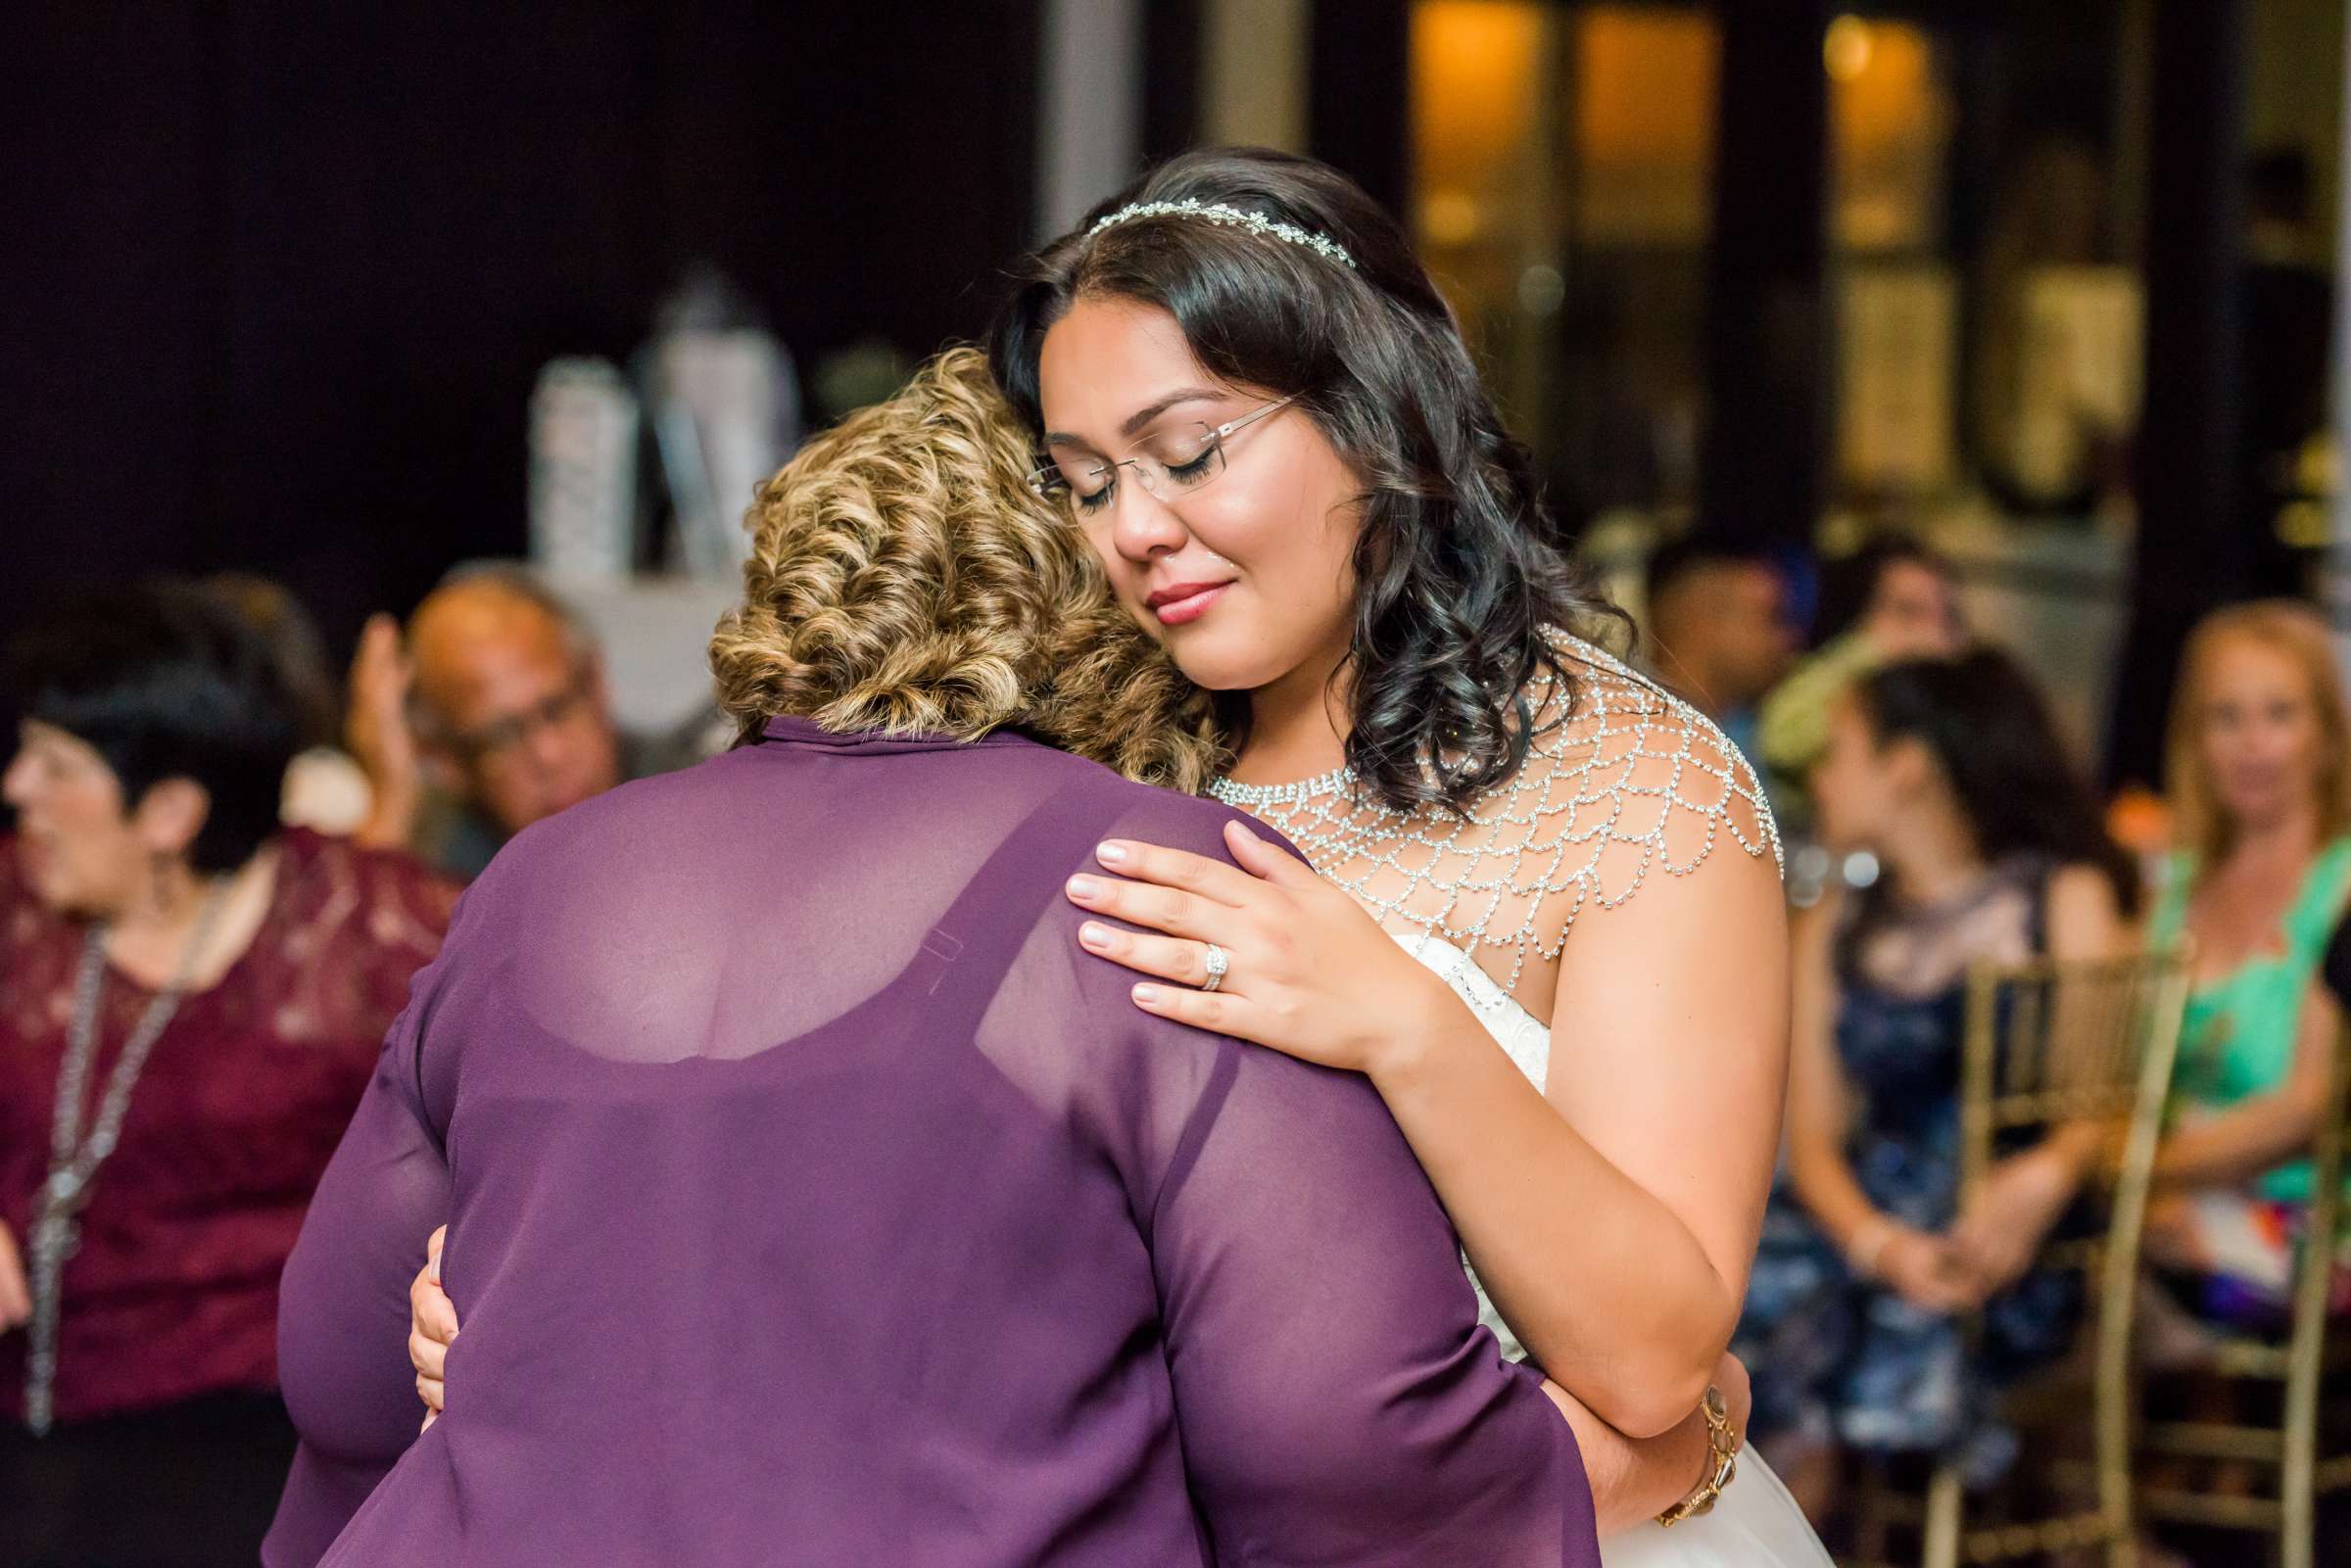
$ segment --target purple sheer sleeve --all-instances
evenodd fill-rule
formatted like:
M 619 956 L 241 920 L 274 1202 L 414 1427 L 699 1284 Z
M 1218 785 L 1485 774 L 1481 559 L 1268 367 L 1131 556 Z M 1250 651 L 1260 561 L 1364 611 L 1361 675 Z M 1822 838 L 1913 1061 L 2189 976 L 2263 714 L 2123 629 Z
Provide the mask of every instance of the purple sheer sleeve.
M 1165 1296 L 1171 1365 L 1187 1470 L 1222 1563 L 1419 1564 L 1454 1560 L 1568 1563 L 1594 1536 L 1590 1499 L 1572 1433 L 1531 1370 L 1504 1362 L 1490 1335 L 1475 1327 L 1476 1306 L 1437 1202 L 1375 1097 L 1306 1082 L 1318 1069 L 1245 1047 L 1226 1053 L 1154 1216 L 1154 1254 Z M 1409 1193 L 1422 1212 L 1400 1212 L 1396 1195 Z
M 1309 1066 L 1272 1052 L 1130 1015 L 1141 1020 L 1129 1058 L 1154 1076 L 1153 1094 L 1189 1109 L 1170 1146 L 1154 1156 L 1148 1225 L 1186 1470 L 1219 1564 L 1318 1563 L 1363 1568 L 1442 1562 L 1586 1563 L 1595 1542 L 1591 1498 L 1572 1432 L 1531 1369 L 1506 1362 L 1483 1328 L 1448 1216 L 1368 1080 Z M 1196 810 L 1121 823 L 1117 833 L 1222 856 L 1215 820 Z M 1128 975 L 1101 965 L 1085 980 L 1122 993 Z M 1116 1017 L 1124 994 L 1102 996 L 1099 1016 Z
M 425 1259 L 426 1237 L 450 1212 L 450 1174 L 444 1151 L 425 1121 L 418 1099 L 417 1039 L 441 965 L 434 964 L 415 976 L 408 1005 L 392 1026 L 369 1086 L 317 1189 L 285 1274 L 279 1329 L 279 1373 L 300 1441 L 279 1508 L 263 1552 L 264 1568 L 309 1568 L 320 1559 L 337 1535 L 416 1436 L 424 1412 L 404 1349 L 410 1321 L 408 1286 Z M 464 904 L 460 904 L 451 942 L 462 927 Z

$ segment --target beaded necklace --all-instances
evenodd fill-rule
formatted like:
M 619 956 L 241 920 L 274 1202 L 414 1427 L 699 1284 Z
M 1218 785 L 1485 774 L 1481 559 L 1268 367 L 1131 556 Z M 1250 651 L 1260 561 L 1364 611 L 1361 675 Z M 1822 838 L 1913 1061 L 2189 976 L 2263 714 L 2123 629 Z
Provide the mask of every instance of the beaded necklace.
M 52 1131 L 52 1157 L 28 1239 L 29 1289 L 32 1301 L 25 1364 L 25 1422 L 34 1436 L 45 1436 L 51 1427 L 65 1264 L 79 1247 L 79 1212 L 87 1206 L 98 1170 L 117 1146 L 132 1091 L 150 1054 L 176 1012 L 224 908 L 228 883 L 223 879 L 206 895 L 169 979 L 142 1011 L 111 1073 L 85 1132 L 81 1120 L 88 1077 L 93 1069 L 102 1023 L 107 927 L 94 923 L 87 932 L 76 977 L 74 1008 L 66 1050 L 61 1060 Z

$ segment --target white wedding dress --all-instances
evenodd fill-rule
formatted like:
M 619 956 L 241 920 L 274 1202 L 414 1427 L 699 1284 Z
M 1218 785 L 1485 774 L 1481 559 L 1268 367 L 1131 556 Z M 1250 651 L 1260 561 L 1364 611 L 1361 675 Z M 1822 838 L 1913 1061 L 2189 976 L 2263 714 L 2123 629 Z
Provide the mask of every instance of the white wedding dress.
M 1666 1530 L 1651 1522 L 1603 1542 L 1604 1568 L 1834 1568 L 1830 1557 L 1781 1481 L 1751 1447 L 1740 1454 L 1736 1478 L 1709 1513 Z M 1539 1087 L 1546 1081 L 1551 1030 L 1504 991 L 1498 982 L 1458 948 L 1434 935 L 1398 935 L 1405 949 L 1441 975 L 1467 1004 L 1515 1064 Z M 1508 1359 L 1524 1359 L 1526 1353 L 1478 1285 L 1481 1319 L 1496 1335 Z

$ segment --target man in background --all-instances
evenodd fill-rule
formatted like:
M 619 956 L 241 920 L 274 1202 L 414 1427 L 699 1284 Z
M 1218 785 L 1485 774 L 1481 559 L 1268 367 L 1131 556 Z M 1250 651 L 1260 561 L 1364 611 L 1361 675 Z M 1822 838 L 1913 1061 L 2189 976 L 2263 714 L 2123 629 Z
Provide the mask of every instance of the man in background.
M 1763 769 L 1768 791 L 1784 830 L 1806 831 L 1812 818 L 1806 779 L 1827 749 L 1831 713 L 1844 690 L 1863 674 L 1883 664 L 1908 658 L 1955 656 L 1967 645 L 1968 637 L 1954 566 L 1917 540 L 1890 530 L 1867 539 L 1851 553 L 1826 562 L 1812 651 L 1799 659 L 1756 708 L 1754 762 Z
M 613 719 L 600 654 L 588 628 L 564 602 L 519 567 L 478 565 L 453 574 L 420 604 L 409 620 L 405 642 L 393 618 L 379 614 L 365 627 L 353 673 L 347 740 L 375 788 L 372 809 L 358 834 L 364 842 L 404 846 L 450 874 L 471 879 L 508 838 L 530 825 L 633 778 L 692 759 L 626 743 Z
M 1755 706 L 1784 672 L 1797 646 L 1784 578 L 1768 554 L 1720 540 L 1690 536 L 1661 546 L 1651 557 L 1647 574 L 1648 661 L 1652 674 L 1713 719 L 1745 753 L 1754 753 Z

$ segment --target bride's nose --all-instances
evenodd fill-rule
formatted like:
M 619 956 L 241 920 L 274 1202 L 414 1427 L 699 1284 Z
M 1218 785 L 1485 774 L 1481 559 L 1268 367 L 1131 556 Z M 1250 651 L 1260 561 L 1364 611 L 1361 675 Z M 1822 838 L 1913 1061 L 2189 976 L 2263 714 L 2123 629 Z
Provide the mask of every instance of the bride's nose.
M 1117 510 L 1112 529 L 1113 544 L 1121 555 L 1139 564 L 1182 548 L 1191 537 L 1182 520 L 1172 507 L 1138 484 L 1123 484 L 1113 503 Z

